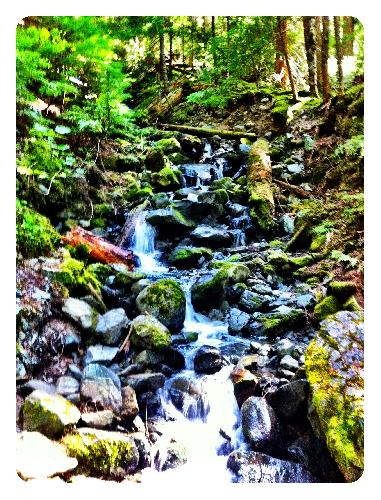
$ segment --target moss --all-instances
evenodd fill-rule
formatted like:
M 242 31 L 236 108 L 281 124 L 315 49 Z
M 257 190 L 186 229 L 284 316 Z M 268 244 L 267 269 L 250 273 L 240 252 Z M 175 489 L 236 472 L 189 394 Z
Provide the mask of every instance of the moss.
M 204 278 L 196 282 L 191 288 L 192 302 L 196 310 L 206 310 L 215 307 L 219 307 L 223 300 L 226 286 L 228 282 L 228 277 L 225 269 L 221 269 L 212 276 Z
M 216 189 L 218 190 L 214 190 L 214 192 L 217 198 L 217 202 L 223 204 L 227 203 L 229 200 L 229 196 L 226 190 L 224 189 Z
M 95 264 L 90 264 L 87 268 L 88 272 L 92 273 L 96 278 L 102 285 L 104 284 L 106 280 L 113 272 L 110 266 L 104 264 L 98 263 L 93 263 Z
M 68 288 L 69 291 L 74 294 L 84 294 L 91 293 L 95 290 L 100 293 L 101 283 L 96 272 L 92 266 L 85 267 L 85 263 L 70 257 L 64 260 L 61 265 L 59 270 L 52 275 L 53 279 Z
M 146 279 L 147 275 L 143 273 L 131 272 L 125 271 L 127 272 L 121 272 L 117 273 L 115 277 L 114 284 L 117 287 L 129 287 L 134 283 L 142 279 Z
M 256 183 L 256 185 L 252 186 L 249 200 L 253 208 L 250 209 L 250 215 L 253 221 L 262 232 L 267 233 L 274 227 L 273 215 L 274 207 L 272 200 L 272 191 L 271 186 L 265 183 Z
M 16 245 L 17 251 L 21 253 L 24 257 L 36 257 L 49 254 L 57 247 L 60 237 L 51 224 L 49 219 L 38 213 L 24 204 L 20 200 L 16 199 Z
M 264 264 L 262 270 L 263 268 L 263 272 L 267 275 L 275 275 L 276 273 L 275 267 L 274 266 L 269 264 Z
M 294 309 L 289 313 L 284 315 L 278 314 L 272 314 L 271 317 L 266 317 L 260 320 L 262 324 L 263 328 L 263 333 L 269 336 L 273 336 L 281 333 L 289 329 L 301 326 L 306 322 L 306 318 L 303 310 L 299 309 Z
M 293 266 L 298 268 L 303 267 L 305 267 L 310 265 L 314 262 L 315 258 L 311 255 L 303 255 L 305 256 L 289 258 L 289 261 L 292 265 Z
M 343 305 L 343 309 L 349 311 L 354 311 L 354 312 L 362 310 L 357 301 L 355 297 L 356 296 L 351 296 L 351 297 L 347 299 L 345 303 Z
M 214 180 L 211 184 L 210 189 L 213 190 L 217 190 L 221 189 L 228 190 L 232 189 L 234 185 L 234 182 L 231 177 L 222 177 L 224 178 Z
M 333 314 L 340 310 L 341 305 L 339 300 L 333 296 L 327 296 L 320 302 L 315 306 L 314 311 L 314 315 L 316 320 L 320 322 L 328 316 L 328 315 Z
M 269 242 L 269 246 L 272 248 L 284 248 L 286 246 L 285 243 L 279 240 L 273 240 Z
M 114 212 L 114 209 L 112 205 L 107 203 L 100 203 L 102 204 L 98 204 L 94 205 L 94 215 L 97 217 L 107 217 L 111 216 Z
M 314 236 L 310 245 L 310 250 L 314 252 L 321 250 L 325 245 L 327 240 L 327 235 L 325 234 L 321 234 Z
M 143 349 L 156 350 L 161 350 L 167 347 L 171 344 L 171 336 L 168 329 L 152 315 L 146 314 L 148 315 L 141 315 L 134 319 L 131 325 L 131 344 L 136 347 Z
M 232 255 L 226 260 L 229 262 L 240 262 L 241 258 L 242 257 L 238 254 L 234 254 L 236 255 Z
M 134 201 L 138 200 L 145 199 L 152 196 L 153 194 L 152 187 L 148 186 L 142 188 L 133 186 L 135 187 L 130 188 L 125 198 L 129 201 Z
M 78 466 L 76 471 L 87 476 L 113 478 L 123 478 L 127 472 L 132 472 L 137 468 L 138 462 L 138 453 L 134 441 L 123 434 L 86 429 L 81 429 L 75 434 L 68 434 L 62 439 L 62 443 L 65 445 L 68 455 L 78 460 Z
M 179 329 L 182 327 L 185 317 L 185 303 L 186 305 L 185 295 L 181 287 L 176 281 L 165 278 L 153 283 L 142 290 L 136 300 L 137 307 L 142 312 L 148 312 L 154 316 L 168 328 Z
M 243 264 L 231 262 L 214 261 L 208 266 L 212 269 L 219 269 L 223 270 L 230 283 L 234 283 L 243 282 L 247 280 L 250 274 L 250 269 Z
M 212 252 L 210 249 L 202 247 L 197 248 L 193 247 L 179 247 L 174 250 L 170 255 L 168 259 L 170 263 L 174 265 L 180 269 L 185 269 L 196 266 L 202 257 L 207 260 L 210 260 L 212 257 Z
M 328 286 L 327 290 L 329 294 L 335 296 L 341 301 L 345 301 L 352 295 L 356 292 L 357 288 L 355 283 L 348 281 L 332 281 Z
M 287 245 L 286 250 L 289 251 L 293 251 L 306 248 L 310 245 L 311 241 L 310 227 L 307 223 L 303 223 L 297 230 L 292 237 Z
M 90 253 L 90 249 L 88 245 L 80 243 L 74 247 L 69 245 L 67 247 L 69 251 L 71 256 L 75 259 L 79 260 L 84 261 L 86 262 L 89 257 Z
M 106 229 L 107 225 L 107 222 L 105 218 L 101 217 L 97 217 L 90 220 L 90 227 L 93 228 L 97 228 Z
M 306 283 L 311 286 L 317 285 L 320 281 L 317 277 L 310 277 L 306 279 Z
M 176 153 L 171 153 L 167 155 L 168 160 L 174 165 L 179 165 L 186 164 L 191 162 L 191 159 L 187 156 L 179 152 L 174 152 Z
M 182 151 L 181 150 L 181 146 L 177 139 L 173 137 L 169 137 L 171 138 L 165 138 L 160 140 L 155 143 L 154 148 L 161 151 L 165 154 L 173 153 Z
M 180 171 L 177 169 L 173 169 L 169 167 L 165 167 L 159 171 L 152 174 L 152 180 L 155 185 L 168 190 L 174 190 L 180 186 Z

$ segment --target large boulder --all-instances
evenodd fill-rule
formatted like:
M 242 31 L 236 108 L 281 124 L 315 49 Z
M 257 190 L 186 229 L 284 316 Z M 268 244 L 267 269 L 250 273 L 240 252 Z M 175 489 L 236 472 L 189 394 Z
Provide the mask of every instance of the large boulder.
M 196 311 L 210 310 L 211 309 L 220 307 L 224 299 L 226 287 L 228 283 L 228 278 L 225 271 L 222 269 L 216 272 L 201 276 L 197 280 L 192 286 L 191 291 L 191 295 L 192 303 Z
M 229 246 L 232 242 L 232 235 L 223 227 L 213 227 L 205 225 L 199 225 L 190 235 L 193 241 L 197 244 L 204 245 L 211 248 L 219 248 Z
M 103 344 L 110 345 L 114 345 L 118 343 L 122 338 L 123 332 L 127 325 L 129 320 L 123 308 L 116 308 L 118 309 L 113 309 L 98 317 L 98 320 L 96 328 L 96 334 Z
M 144 315 L 144 314 L 136 317 L 131 323 L 131 335 L 130 340 L 132 345 L 140 349 L 161 350 L 171 344 L 171 335 L 168 329 L 159 321 L 154 317 L 150 315 Z
M 82 401 L 92 403 L 95 407 L 105 409 L 110 409 L 117 413 L 119 412 L 122 406 L 121 384 L 118 376 L 111 370 L 97 363 L 91 363 L 85 367 L 82 380 L 81 382 L 80 393 Z
M 278 459 L 265 454 L 252 451 L 246 451 L 236 450 L 230 454 L 227 462 L 227 466 L 234 474 L 234 482 L 241 483 L 308 483 L 317 482 L 314 478 L 304 466 L 294 462 Z
M 189 221 L 178 211 L 173 208 L 162 209 L 152 210 L 147 213 L 146 219 L 152 226 L 157 227 L 160 232 L 173 235 L 173 231 L 178 232 L 184 232 L 194 227 L 193 223 Z
M 244 402 L 241 409 L 242 419 L 242 431 L 244 436 L 249 443 L 255 450 L 267 452 L 271 452 L 279 447 L 279 440 L 280 432 L 279 423 L 274 411 L 268 404 L 264 398 L 260 397 L 252 396 Z
M 148 391 L 153 392 L 163 387 L 165 380 L 165 376 L 161 373 L 142 373 L 140 374 L 135 374 L 131 375 L 126 378 L 126 382 L 137 394 L 141 394 Z
M 117 432 L 111 432 L 89 428 L 81 428 L 74 434 L 67 434 L 62 440 L 69 456 L 74 457 L 78 460 L 78 472 L 84 475 L 94 477 L 101 477 L 111 479 L 122 479 L 128 474 L 134 473 L 137 469 L 139 461 L 139 453 L 134 439 L 124 434 Z
M 175 468 L 184 464 L 187 462 L 187 450 L 184 445 L 173 440 L 165 446 L 160 446 L 154 458 L 155 468 L 159 471 L 163 471 Z
M 186 417 L 191 419 L 198 418 L 205 419 L 210 409 L 206 396 L 201 383 L 196 380 L 190 381 L 186 376 L 179 376 L 171 380 L 168 390 L 171 400 L 175 407 L 183 413 Z
M 251 319 L 250 315 L 244 312 L 237 308 L 231 308 L 229 314 L 228 320 L 229 328 L 229 333 L 236 334 L 240 332 L 245 329 Z
M 275 411 L 279 417 L 288 421 L 300 417 L 306 417 L 307 413 L 307 403 L 309 390 L 308 381 L 302 379 L 292 381 L 289 383 L 276 388 L 266 394 L 266 400 Z
M 52 477 L 72 470 L 77 467 L 78 461 L 74 458 L 68 457 L 64 446 L 50 440 L 39 432 L 28 432 L 24 431 L 16 435 L 16 470 L 18 475 L 24 480 L 33 479 L 42 479 Z
M 29 431 L 37 431 L 49 437 L 55 437 L 61 435 L 67 427 L 77 424 L 80 418 L 80 413 L 76 406 L 71 403 L 61 396 L 57 395 L 48 394 L 42 391 L 34 390 L 25 400 L 22 409 L 23 425 L 23 429 Z
M 62 312 L 85 331 L 94 331 L 96 327 L 99 315 L 97 311 L 93 308 L 86 302 L 75 298 L 70 297 L 65 299 L 64 303 L 62 307 Z
M 364 384 L 363 379 L 364 357 L 364 349 L 363 314 L 359 312 L 340 311 L 334 315 L 330 316 L 321 323 L 321 328 L 316 337 L 308 347 L 305 354 L 305 364 L 307 377 L 311 388 L 311 406 L 309 417 L 315 434 L 319 437 L 325 438 L 329 450 L 347 481 L 355 481 L 361 476 L 364 465 Z
M 190 268 L 199 267 L 207 260 L 210 260 L 212 257 L 212 252 L 209 248 L 201 247 L 184 246 L 182 247 L 176 247 L 170 255 L 168 259 L 169 263 L 175 266 L 180 269 L 186 269 Z
M 209 267 L 213 269 L 220 269 L 225 271 L 226 275 L 229 279 L 229 283 L 241 283 L 246 281 L 250 275 L 250 269 L 245 265 L 240 263 L 215 261 L 211 263 Z
M 194 369 L 196 373 L 200 373 L 211 374 L 215 373 L 221 369 L 224 363 L 224 361 L 221 352 L 217 348 L 209 346 L 201 346 L 197 351 L 194 358 Z
M 169 279 L 162 279 L 144 288 L 139 294 L 136 299 L 136 306 L 141 313 L 149 313 L 164 325 L 171 330 L 177 331 L 182 328 L 185 318 L 186 301 L 184 292 L 181 287 L 176 281 Z

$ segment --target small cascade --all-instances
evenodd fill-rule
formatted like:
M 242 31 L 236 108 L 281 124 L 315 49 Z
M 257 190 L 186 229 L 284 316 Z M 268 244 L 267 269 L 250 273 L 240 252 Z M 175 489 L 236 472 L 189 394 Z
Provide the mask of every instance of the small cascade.
M 230 223 L 232 228 L 231 232 L 233 233 L 234 238 L 233 243 L 233 247 L 235 248 L 246 245 L 246 236 L 245 231 L 251 224 L 251 219 L 246 210 L 242 215 L 239 216 L 232 219 Z
M 155 250 L 155 239 L 156 233 L 154 227 L 149 224 L 146 220 L 146 212 L 140 212 L 137 217 L 135 223 L 134 231 L 131 239 L 132 243 L 132 250 L 139 260 L 138 270 L 149 273 L 156 272 L 164 272 L 168 270 L 159 262 L 160 253 Z

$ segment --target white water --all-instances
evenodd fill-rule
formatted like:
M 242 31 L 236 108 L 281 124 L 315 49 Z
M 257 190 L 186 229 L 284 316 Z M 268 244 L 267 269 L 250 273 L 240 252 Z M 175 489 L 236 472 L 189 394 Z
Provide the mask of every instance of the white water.
M 137 217 L 134 232 L 132 238 L 132 251 L 140 259 L 140 265 L 137 270 L 148 273 L 159 272 L 164 272 L 169 270 L 161 264 L 159 260 L 161 253 L 155 250 L 155 235 L 156 237 L 155 229 L 145 220 L 145 212 L 141 212 Z

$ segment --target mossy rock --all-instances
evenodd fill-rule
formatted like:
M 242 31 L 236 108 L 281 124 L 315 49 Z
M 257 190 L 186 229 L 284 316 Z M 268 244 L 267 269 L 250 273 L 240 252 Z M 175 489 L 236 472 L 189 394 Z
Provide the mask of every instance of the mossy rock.
M 148 186 L 143 187 L 135 186 L 134 186 L 129 189 L 127 193 L 126 198 L 128 201 L 133 201 L 144 200 L 152 196 L 153 196 L 153 192 L 152 187 Z
M 22 411 L 23 429 L 31 432 L 36 431 L 41 433 L 49 437 L 56 437 L 60 435 L 67 429 L 74 426 L 80 420 L 80 413 L 76 406 L 60 395 L 51 395 L 39 390 L 35 390 L 26 398 L 22 407 Z
M 128 288 L 130 287 L 136 282 L 143 279 L 146 279 L 147 275 L 143 273 L 140 273 L 131 271 L 127 271 L 125 272 L 120 272 L 116 274 L 113 285 L 117 287 L 124 287 Z
M 356 292 L 357 288 L 356 284 L 354 282 L 346 281 L 333 281 L 328 285 L 327 290 L 329 294 L 334 296 L 341 301 L 345 301 Z
M 362 311 L 362 309 L 358 303 L 355 297 L 356 296 L 351 296 L 343 305 L 343 309 L 348 311 L 352 311 L 354 312 L 358 311 Z
M 306 223 L 302 223 L 297 229 L 288 243 L 286 247 L 286 251 L 290 251 L 301 250 L 310 247 L 312 237 L 311 236 L 310 226 Z
M 224 271 L 228 280 L 230 284 L 241 283 L 246 281 L 250 275 L 250 269 L 246 265 L 239 263 L 232 262 L 228 262 L 214 261 L 208 266 L 212 269 L 220 269 Z
M 306 317 L 304 311 L 300 309 L 294 309 L 286 314 L 272 314 L 265 317 L 259 320 L 262 324 L 263 329 L 263 333 L 268 336 L 274 336 L 282 333 L 290 329 L 302 326 L 306 323 Z
M 192 285 L 191 292 L 192 302 L 196 311 L 210 310 L 211 309 L 220 307 L 224 299 L 225 291 L 228 281 L 226 270 L 222 269 L 212 274 L 202 276 Z
M 287 254 L 281 250 L 274 250 L 269 253 L 267 257 L 267 263 L 278 268 L 283 266 L 289 264 L 289 258 Z
M 355 481 L 361 476 L 364 466 L 364 385 L 362 375 L 364 364 L 363 356 L 364 350 L 363 314 L 345 311 L 341 311 L 321 322 L 321 328 L 316 337 L 308 347 L 305 353 L 305 368 L 311 391 L 311 400 L 312 406 L 309 412 L 309 417 L 314 431 L 317 436 L 324 439 L 331 454 L 345 478 L 349 482 Z
M 321 250 L 325 247 L 327 240 L 327 235 L 325 234 L 321 235 L 318 235 L 314 236 L 310 245 L 310 249 L 312 252 L 316 252 Z
M 139 461 L 139 451 L 133 438 L 124 434 L 117 432 L 110 432 L 89 428 L 81 428 L 74 434 L 68 434 L 64 436 L 61 442 L 66 448 L 68 456 L 78 459 L 78 464 L 77 471 L 81 474 L 92 477 L 100 477 L 108 479 L 122 479 L 128 474 L 132 474 L 137 470 Z
M 94 275 L 99 282 L 103 285 L 108 277 L 112 274 L 113 274 L 113 272 L 110 266 L 100 263 L 95 263 L 88 266 L 87 267 L 87 271 Z
M 172 236 L 175 229 L 176 230 L 185 231 L 194 227 L 194 223 L 186 218 L 177 210 L 171 207 L 170 208 L 153 210 L 149 211 L 146 220 L 152 225 L 159 228 L 163 232 L 170 232 Z
M 150 148 L 147 152 L 145 159 L 145 164 L 148 170 L 150 170 L 154 172 L 159 171 L 166 166 L 166 161 L 164 153 L 161 149 Z
M 165 167 L 159 171 L 152 174 L 152 181 L 155 186 L 163 190 L 168 191 L 172 191 L 177 189 L 181 185 L 180 180 L 180 171 L 175 168 Z
M 172 153 L 182 152 L 181 151 L 181 146 L 179 142 L 176 138 L 172 137 L 168 138 L 165 138 L 158 141 L 157 141 L 153 147 L 157 150 L 163 151 L 162 152 L 166 155 Z
M 107 225 L 107 222 L 105 218 L 103 217 L 94 217 L 96 218 L 92 218 L 90 222 L 90 226 L 93 230 L 93 228 L 97 228 L 106 229 Z
M 168 259 L 169 263 L 175 266 L 180 269 L 187 269 L 195 267 L 199 267 L 203 262 L 212 258 L 212 252 L 209 248 L 201 247 L 183 246 L 185 247 L 179 247 L 173 250 Z
M 191 159 L 187 156 L 179 152 L 174 152 L 176 153 L 171 153 L 167 155 L 168 160 L 174 165 L 181 165 L 186 164 L 191 162 Z
M 101 288 L 102 283 L 98 277 L 100 270 L 100 268 L 91 267 L 91 265 L 87 267 L 85 265 L 82 261 L 69 257 L 64 259 L 59 269 L 51 275 L 52 279 L 60 283 L 66 287 L 71 294 L 81 295 L 94 292 L 94 290 L 99 293 Z M 103 268 L 103 274 L 107 271 Z M 96 269 L 98 269 L 98 275 L 96 270 Z
M 161 279 L 143 289 L 136 298 L 136 305 L 139 311 L 143 313 L 148 313 L 152 315 L 160 321 L 164 325 L 171 330 L 177 331 L 182 328 L 185 318 L 186 301 L 184 292 L 181 287 L 176 281 L 169 279 Z
M 314 316 L 316 320 L 320 322 L 328 316 L 337 312 L 341 309 L 341 303 L 336 297 L 332 296 L 327 296 L 315 306 L 314 311 Z
M 156 351 L 157 350 L 161 350 L 171 345 L 171 335 L 168 329 L 154 317 L 150 315 L 139 315 L 130 323 L 131 331 L 131 343 L 134 347 Z
M 289 259 L 290 264 L 294 267 L 298 268 L 303 267 L 310 266 L 315 260 L 313 256 L 309 254 L 306 255 L 298 257 L 293 257 Z

